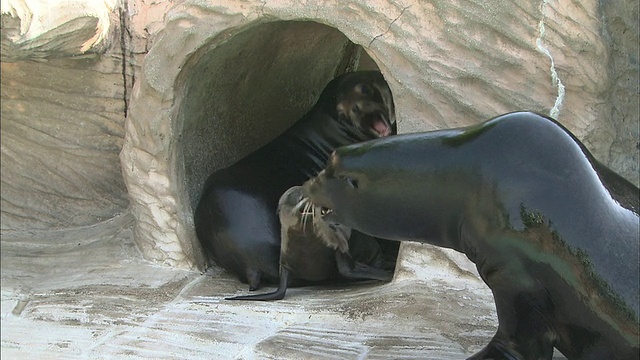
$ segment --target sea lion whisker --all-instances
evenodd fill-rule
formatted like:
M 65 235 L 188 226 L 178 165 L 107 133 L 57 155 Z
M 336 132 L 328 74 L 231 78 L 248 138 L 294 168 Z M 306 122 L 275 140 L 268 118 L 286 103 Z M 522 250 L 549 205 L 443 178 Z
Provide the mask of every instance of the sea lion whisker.
M 302 224 L 302 228 L 303 234 L 306 230 L 306 225 L 309 214 L 310 216 L 311 214 L 313 219 L 313 210 L 312 203 L 307 199 L 309 198 L 305 198 L 304 208 L 302 214 L 301 220 Z
M 296 212 L 300 211 L 301 207 L 303 210 L 302 209 L 303 213 L 305 208 L 306 210 L 307 201 L 308 203 L 308 198 L 303 198 L 293 207 L 293 211 Z

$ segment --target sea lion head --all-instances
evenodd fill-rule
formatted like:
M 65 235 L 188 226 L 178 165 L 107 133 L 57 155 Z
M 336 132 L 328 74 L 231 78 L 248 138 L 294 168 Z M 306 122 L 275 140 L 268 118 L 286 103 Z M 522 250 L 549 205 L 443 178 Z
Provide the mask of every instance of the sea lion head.
M 365 134 L 367 138 L 378 138 L 396 134 L 397 130 L 394 104 L 390 88 L 379 71 L 362 71 L 351 73 L 343 74 L 327 86 L 328 92 L 336 95 L 331 98 L 330 103 L 326 105 L 339 121 L 354 127 Z
M 313 205 L 305 195 L 302 186 L 294 186 L 289 189 L 281 196 L 278 206 L 278 213 L 281 224 L 282 251 L 286 253 L 291 241 L 289 232 L 292 231 L 299 234 L 304 234 L 305 238 L 312 239 L 316 239 L 329 248 L 338 250 L 344 253 L 348 253 L 348 240 L 351 234 L 351 229 L 343 225 L 331 222 L 324 221 L 320 207 Z
M 323 221 L 327 223 L 337 223 L 365 233 L 390 239 L 396 239 L 392 231 L 400 224 L 394 224 L 398 215 L 394 213 L 398 208 L 395 204 L 401 199 L 391 200 L 399 194 L 394 184 L 385 184 L 384 175 L 384 169 L 366 166 L 365 162 L 359 163 L 359 154 L 345 153 L 345 148 L 341 148 L 341 153 L 333 153 L 325 169 L 304 184 L 305 193 L 309 198 L 313 205 L 320 209 Z
M 446 203 L 448 178 L 432 168 L 431 162 L 425 160 L 425 153 L 429 153 L 429 147 L 438 147 L 438 141 L 431 145 L 425 145 L 421 137 L 413 134 L 403 134 L 354 144 L 338 148 L 330 157 L 326 167 L 315 177 L 304 183 L 305 194 L 314 205 L 320 207 L 324 222 L 338 223 L 371 236 L 392 240 L 413 240 L 430 232 L 434 225 L 424 219 L 438 218 L 431 213 L 441 211 L 451 212 L 454 208 Z

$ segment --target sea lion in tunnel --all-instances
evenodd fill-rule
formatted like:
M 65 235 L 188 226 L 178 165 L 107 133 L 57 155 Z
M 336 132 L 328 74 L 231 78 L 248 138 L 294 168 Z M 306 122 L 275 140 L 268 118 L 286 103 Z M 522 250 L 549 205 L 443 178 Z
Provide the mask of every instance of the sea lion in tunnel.
M 321 171 L 332 152 L 338 147 L 363 141 L 388 136 L 396 133 L 395 111 L 391 92 L 381 73 L 376 70 L 342 74 L 330 82 L 324 89 L 315 106 L 291 127 L 272 141 L 231 166 L 215 171 L 207 180 L 203 194 L 196 209 L 194 218 L 197 235 L 204 249 L 216 264 L 236 274 L 241 281 L 249 283 L 250 290 L 258 289 L 263 279 L 277 281 L 279 274 L 280 242 L 280 226 L 276 211 L 280 196 L 290 187 L 301 184 Z

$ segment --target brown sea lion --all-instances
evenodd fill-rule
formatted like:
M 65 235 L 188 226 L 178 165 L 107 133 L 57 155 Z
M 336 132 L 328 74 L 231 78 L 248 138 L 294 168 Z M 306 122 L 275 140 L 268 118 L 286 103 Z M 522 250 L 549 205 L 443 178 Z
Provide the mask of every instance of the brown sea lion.
M 279 300 L 284 298 L 287 289 L 295 278 L 309 284 L 324 282 L 338 283 L 359 280 L 373 280 L 390 281 L 393 275 L 393 267 L 396 261 L 384 268 L 379 268 L 354 260 L 349 251 L 349 244 L 354 241 L 363 241 L 358 251 L 360 258 L 371 263 L 378 263 L 379 256 L 384 256 L 376 239 L 368 236 L 366 240 L 359 238 L 351 241 L 352 230 L 342 225 L 327 223 L 321 217 L 319 211 L 310 211 L 307 199 L 303 197 L 303 190 L 301 186 L 295 186 L 286 191 L 280 199 L 278 210 L 281 226 L 280 282 L 277 290 L 269 293 L 232 297 L 227 300 Z

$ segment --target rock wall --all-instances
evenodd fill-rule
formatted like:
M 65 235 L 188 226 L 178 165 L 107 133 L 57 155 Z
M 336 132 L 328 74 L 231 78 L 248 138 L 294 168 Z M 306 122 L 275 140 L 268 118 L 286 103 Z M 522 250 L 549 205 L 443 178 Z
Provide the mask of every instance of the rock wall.
M 638 19 L 639 11 L 639 2 L 615 1 L 601 1 L 602 35 L 607 45 L 609 58 L 607 71 L 608 79 L 608 87 L 604 96 L 605 100 L 611 107 L 611 112 L 608 118 L 613 123 L 616 130 L 615 137 L 608 155 L 601 158 L 605 163 L 637 185 L 640 183 L 639 159 L 638 155 L 640 147 L 639 132 L 640 76 L 639 55 L 640 45 L 638 37 L 640 31 Z
M 126 99 L 125 76 L 119 39 L 120 29 L 119 17 L 115 2 L 104 1 L 98 6 L 88 2 L 64 3 L 2 1 L 1 119 L 2 154 L 1 169 L 1 186 L 2 232 L 60 229 L 97 224 L 128 211 L 129 204 L 118 155 L 123 143 Z
M 208 172 L 231 163 L 271 139 L 299 117 L 335 74 L 360 66 L 381 69 L 394 94 L 401 133 L 473 124 L 509 111 L 530 110 L 552 115 L 574 132 L 597 157 L 638 185 L 638 4 L 624 1 L 460 1 L 376 0 L 318 1 L 312 4 L 295 1 L 222 0 L 214 1 L 172 1 L 128 0 L 110 8 L 106 2 L 84 3 L 103 7 L 74 18 L 55 18 L 62 26 L 40 26 L 38 32 L 18 21 L 26 11 L 8 0 L 3 3 L 2 76 L 2 231 L 85 225 L 125 211 L 128 198 L 135 221 L 135 239 L 145 257 L 174 267 L 201 268 L 205 265 L 193 230 L 192 212 Z M 105 32 L 104 11 L 106 3 L 110 27 Z M 68 58 L 89 53 L 88 59 Z

